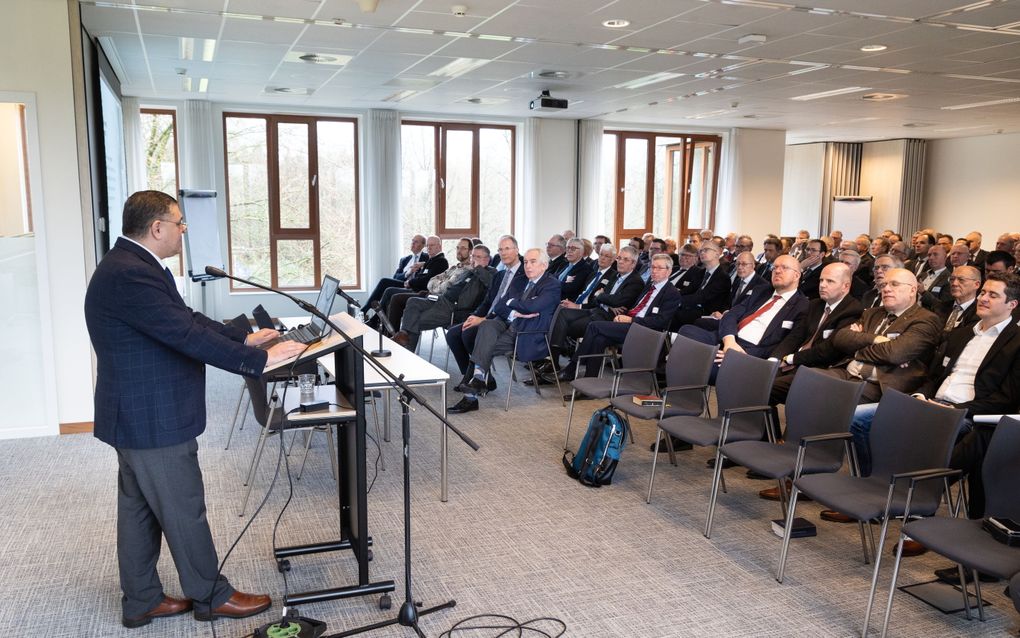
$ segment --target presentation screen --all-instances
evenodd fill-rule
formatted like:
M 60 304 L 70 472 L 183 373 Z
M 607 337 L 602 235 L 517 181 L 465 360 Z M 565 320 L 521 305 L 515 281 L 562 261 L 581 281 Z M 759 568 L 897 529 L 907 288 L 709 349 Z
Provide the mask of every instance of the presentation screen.
M 872 197 L 833 197 L 831 230 L 842 230 L 844 239 L 853 239 L 862 234 L 870 235 Z

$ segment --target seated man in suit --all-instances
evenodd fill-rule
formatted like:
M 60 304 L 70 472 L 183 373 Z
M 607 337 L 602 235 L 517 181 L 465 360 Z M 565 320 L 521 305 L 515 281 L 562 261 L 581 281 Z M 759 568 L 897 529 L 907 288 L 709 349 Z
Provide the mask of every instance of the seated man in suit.
M 574 378 L 576 367 L 582 355 L 602 353 L 608 345 L 619 345 L 623 343 L 632 323 L 638 324 L 654 330 L 666 330 L 679 306 L 681 296 L 678 290 L 667 281 L 672 268 L 672 259 L 664 253 L 651 258 L 651 278 L 635 305 L 625 312 L 618 314 L 610 321 L 593 321 L 587 325 L 582 342 L 571 361 L 560 374 L 561 379 L 570 380 Z M 600 365 L 586 365 L 586 376 L 594 377 L 598 376 Z
M 988 253 L 985 261 L 984 268 L 985 274 L 994 273 L 1003 273 L 1007 272 L 1013 268 L 1016 262 L 1012 254 L 1002 251 L 995 250 Z
M 937 312 L 938 308 L 942 307 L 947 303 L 951 304 L 952 298 L 950 290 L 949 279 L 952 269 L 947 266 L 947 253 L 941 245 L 935 245 L 930 248 L 927 255 L 927 267 L 924 277 L 919 280 L 919 293 L 921 303 L 926 309 Z
M 403 314 L 400 330 L 393 336 L 393 341 L 412 351 L 416 349 L 420 334 L 424 331 L 439 327 L 447 327 L 458 322 L 458 313 L 461 320 L 466 319 L 465 315 L 477 307 L 485 297 L 496 270 L 488 266 L 491 257 L 489 248 L 479 244 L 472 249 L 468 267 L 462 270 L 463 275 L 445 289 L 434 302 L 430 297 L 416 297 L 409 300 Z
M 861 259 L 856 250 L 847 250 L 839 252 L 838 261 L 850 267 L 853 274 L 850 291 L 850 295 L 856 299 L 861 300 L 871 286 L 867 283 L 857 274 L 861 272 L 862 267 L 860 263 Z M 871 272 L 872 268 L 870 266 L 867 271 Z
M 828 254 L 829 250 L 827 245 L 822 239 L 810 239 L 804 250 L 803 257 L 800 261 L 802 270 L 799 288 L 800 292 L 810 299 L 815 299 L 819 297 L 818 288 L 818 283 L 822 267 L 828 263 Z
M 425 250 L 426 238 L 419 234 L 412 236 L 410 247 L 410 253 L 401 258 L 395 271 L 391 277 L 381 279 L 376 285 L 365 304 L 365 308 L 371 307 L 372 302 L 380 300 L 384 291 L 392 287 L 399 287 L 420 267 L 414 265 L 428 260 L 428 254 Z
M 698 257 L 698 249 L 692 244 L 688 243 L 681 247 L 677 256 L 677 263 L 669 278 L 669 282 L 674 285 L 683 295 L 687 291 L 692 291 L 698 287 L 702 281 L 703 269 L 700 265 Z
M 730 281 L 726 269 L 720 264 L 721 249 L 713 240 L 702 242 L 698 252 L 703 270 L 701 281 L 697 285 L 692 284 L 681 289 L 681 304 L 669 328 L 674 331 L 683 325 L 694 323 L 700 317 L 709 315 L 716 311 L 723 311 L 729 309 Z
M 956 244 L 948 251 L 948 262 L 951 268 L 955 268 L 959 266 L 973 265 L 970 260 L 970 252 L 965 241 Z
M 560 281 L 547 272 L 549 262 L 548 255 L 540 249 L 532 248 L 525 253 L 523 264 L 526 279 L 513 282 L 506 296 L 497 303 L 510 311 L 505 316 L 497 309 L 493 312 L 493 316 L 479 325 L 470 357 L 473 364 L 471 378 L 460 386 L 464 396 L 460 401 L 449 409 L 449 413 L 464 413 L 479 409 L 478 395 L 488 392 L 488 380 L 493 357 L 512 352 L 517 342 L 517 358 L 525 361 L 538 359 L 545 354 L 545 336 L 560 298 Z M 519 335 L 519 333 L 537 331 L 533 334 Z
M 880 287 L 884 279 L 886 272 L 895 268 L 903 268 L 903 262 L 889 254 L 885 254 L 876 258 L 872 269 L 874 286 L 864 294 L 861 299 L 862 305 L 865 309 L 875 307 L 881 306 L 881 298 Z
M 747 251 L 738 251 L 734 257 L 733 268 L 733 281 L 728 305 L 731 309 L 745 299 L 758 293 L 761 288 L 771 288 L 771 282 L 763 279 L 755 273 L 756 262 L 752 254 Z M 709 316 L 698 319 L 693 325 L 711 331 L 717 330 L 721 319 L 728 310 L 712 312 Z
M 555 274 L 561 284 L 561 294 L 563 299 L 574 299 L 581 291 L 591 272 L 591 267 L 584 258 L 584 245 L 582 240 L 573 237 L 567 243 L 565 256 L 567 265 L 560 272 Z
M 448 287 L 460 281 L 471 268 L 471 252 L 474 245 L 471 238 L 461 237 L 455 248 L 456 263 L 442 272 L 427 279 L 425 290 L 412 289 L 408 282 L 404 282 L 407 288 L 392 295 L 388 289 L 383 296 L 390 298 L 386 304 L 381 303 L 391 324 L 396 327 L 400 326 L 405 308 L 410 300 L 417 297 L 442 296 Z
M 678 334 L 703 343 L 722 346 L 717 355 L 717 363 L 721 362 L 725 352 L 734 350 L 763 358 L 768 357 L 772 351 L 802 318 L 807 309 L 808 301 L 798 290 L 801 263 L 787 255 L 776 258 L 772 271 L 772 286 L 760 288 L 752 295 L 745 298 L 723 315 L 717 330 L 709 330 L 693 325 L 683 326 Z
M 950 298 L 932 308 L 943 323 L 943 333 L 946 337 L 953 330 L 962 325 L 969 327 L 977 322 L 976 307 L 975 301 L 982 284 L 981 272 L 975 267 L 966 265 L 954 268 L 952 273 L 948 278 L 947 286 L 950 292 Z
M 187 225 L 175 199 L 159 191 L 140 191 L 127 198 L 122 215 L 122 236 L 100 262 L 88 285 L 84 305 L 85 321 L 97 359 L 94 436 L 115 449 L 118 467 L 116 540 L 122 598 L 122 624 L 130 629 L 147 625 L 154 619 L 193 611 L 197 620 L 246 617 L 265 611 L 271 604 L 269 596 L 237 592 L 219 571 L 217 553 L 206 516 L 205 495 L 197 438 L 206 428 L 206 364 L 249 377 L 260 377 L 265 368 L 300 354 L 306 345 L 285 340 L 266 349 L 255 348 L 279 336 L 275 330 L 263 329 L 251 335 L 188 309 L 162 260 L 179 254 Z M 185 599 L 166 596 L 156 567 L 164 537 L 171 552 Z
M 572 301 L 563 300 L 555 313 L 550 330 L 550 344 L 555 358 L 566 353 L 566 341 L 568 337 L 579 338 L 583 336 L 588 324 L 594 321 L 607 321 L 624 312 L 635 303 L 646 286 L 636 271 L 638 252 L 629 246 L 622 247 L 614 270 L 612 262 L 613 250 L 612 245 L 604 245 L 600 257 L 600 276 L 589 280 L 584 291 Z M 552 373 L 551 367 L 541 367 L 541 372 Z
M 426 250 L 429 258 L 424 262 L 419 262 L 412 267 L 413 273 L 399 286 L 392 287 L 383 291 L 379 304 L 384 313 L 388 307 L 393 296 L 409 291 L 414 292 L 426 291 L 430 280 L 448 269 L 449 265 L 444 253 L 441 238 L 433 235 L 426 240 Z M 377 325 L 378 321 L 373 317 L 372 325 Z
M 553 275 L 558 275 L 567 265 L 566 253 L 567 241 L 561 234 L 555 234 L 546 242 L 546 253 L 549 258 L 549 262 L 548 271 Z
M 463 323 L 455 325 L 446 332 L 446 342 L 457 363 L 459 369 L 464 376 L 462 384 L 469 380 L 473 369 L 470 362 L 470 353 L 473 348 L 479 325 L 498 314 L 504 318 L 509 317 L 509 311 L 504 304 L 499 303 L 505 298 L 514 280 L 525 278 L 521 263 L 517 241 L 512 235 L 504 235 L 498 241 L 498 255 L 503 269 L 497 271 L 484 298 L 471 315 L 466 318 Z M 496 388 L 495 383 L 490 377 L 488 387 L 490 391 Z
M 763 243 L 763 248 L 756 271 L 758 275 L 767 281 L 771 281 L 771 269 L 775 259 L 782 253 L 782 243 L 777 237 L 767 237 Z

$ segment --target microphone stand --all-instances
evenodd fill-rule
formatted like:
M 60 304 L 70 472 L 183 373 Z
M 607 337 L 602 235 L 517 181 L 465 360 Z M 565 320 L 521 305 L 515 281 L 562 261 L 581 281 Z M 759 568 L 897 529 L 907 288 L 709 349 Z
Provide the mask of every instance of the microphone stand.
M 405 598 L 396 618 L 329 635 L 323 638 L 342 638 L 397 624 L 412 628 L 420 638 L 425 636 L 418 624 L 419 617 L 456 606 L 455 599 L 420 611 L 419 604 L 413 600 L 411 570 L 411 545 L 410 518 L 411 514 L 410 485 L 410 405 L 411 399 L 426 409 L 474 451 L 478 451 L 479 445 L 453 425 L 426 400 L 408 386 L 401 375 L 394 374 L 339 327 L 332 320 L 313 305 L 292 295 L 255 282 L 233 276 L 218 268 L 207 266 L 205 270 L 208 275 L 227 278 L 287 297 L 301 308 L 322 320 L 334 330 L 372 366 L 397 387 L 400 391 L 403 455 L 403 491 Z M 362 397 L 352 397 L 354 401 Z

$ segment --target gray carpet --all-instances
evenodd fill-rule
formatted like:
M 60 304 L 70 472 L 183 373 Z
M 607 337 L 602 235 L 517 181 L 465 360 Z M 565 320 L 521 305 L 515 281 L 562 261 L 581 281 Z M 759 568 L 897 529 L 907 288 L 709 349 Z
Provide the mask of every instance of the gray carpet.
M 412 477 L 415 594 L 427 607 L 455 597 L 457 607 L 422 619 L 424 633 L 435 637 L 458 620 L 475 613 L 501 613 L 523 620 L 550 615 L 564 620 L 569 636 L 663 637 L 668 636 L 858 636 L 872 569 L 862 563 L 856 526 L 819 523 L 818 537 L 793 541 L 785 584 L 773 579 L 780 541 L 770 533 L 768 519 L 779 517 L 778 505 L 757 499 L 756 491 L 771 484 L 748 480 L 740 470 L 727 471 L 729 493 L 721 496 L 712 540 L 701 536 L 711 475 L 705 465 L 710 449 L 681 453 L 678 468 L 660 463 L 652 505 L 644 503 L 655 428 L 648 422 L 636 422 L 636 445 L 628 447 L 613 486 L 590 490 L 565 477 L 560 458 L 566 410 L 547 393 L 541 400 L 525 387 L 515 388 L 513 408 L 506 414 L 496 396 L 484 397 L 482 411 L 452 418 L 483 446 L 476 454 L 451 437 L 450 501 L 439 503 L 438 423 L 419 410 L 413 414 Z M 6 495 L 0 505 L 0 629 L 30 628 L 21 635 L 74 636 L 211 636 L 210 627 L 185 616 L 157 620 L 143 629 L 122 629 L 115 554 L 115 454 L 88 434 L 0 442 L 0 466 Z M 251 418 L 228 452 L 223 449 L 239 386 L 238 378 L 211 369 L 209 377 L 209 429 L 200 441 L 211 525 L 222 557 L 246 520 L 237 516 L 242 479 L 259 430 Z M 279 481 L 265 509 L 229 559 L 225 572 L 237 588 L 273 594 L 273 611 L 251 619 L 216 622 L 217 636 L 244 636 L 279 612 L 284 583 L 271 557 L 273 521 L 287 495 L 286 479 Z M 277 534 L 286 546 L 336 538 L 336 502 L 323 435 L 316 435 L 303 479 L 294 483 L 294 497 Z M 400 450 L 396 427 L 393 441 L 382 445 L 387 465 L 370 493 L 370 530 L 375 540 L 372 578 L 396 580 L 395 606 L 403 600 Z M 997 584 L 983 589 L 992 604 L 985 623 L 942 614 L 905 595 L 897 594 L 891 636 L 1000 636 L 1015 629 L 1017 615 Z M 292 560 L 290 591 L 304 591 L 354 583 L 354 561 L 350 555 L 321 554 Z M 304 606 L 301 613 L 328 622 L 330 633 L 390 617 L 371 597 Z M 900 583 L 924 581 L 947 562 L 931 554 L 905 560 Z M 255 491 L 261 496 L 269 484 L 279 448 L 274 438 L 259 473 Z M 600 403 L 579 402 L 571 444 L 577 445 L 587 417 Z M 167 593 L 181 593 L 166 551 L 159 566 Z M 798 513 L 817 522 L 818 505 L 802 504 Z M 411 636 L 409 629 L 391 628 L 371 635 Z M 885 594 L 892 561 L 886 562 L 880 595 Z M 504 389 L 505 365 L 499 364 L 499 380 Z M 875 606 L 880 621 L 885 605 Z

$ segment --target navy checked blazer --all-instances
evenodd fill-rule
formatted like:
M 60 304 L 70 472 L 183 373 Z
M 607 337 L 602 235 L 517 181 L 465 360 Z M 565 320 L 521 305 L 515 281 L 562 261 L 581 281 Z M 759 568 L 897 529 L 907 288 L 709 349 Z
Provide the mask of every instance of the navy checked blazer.
M 85 319 L 97 360 L 97 382 L 95 392 L 94 435 L 114 447 L 130 449 L 164 447 L 186 442 L 200 435 L 205 430 L 205 364 L 252 377 L 260 375 L 268 358 L 265 351 L 243 345 L 245 334 L 188 308 L 160 264 L 143 248 L 121 237 L 114 247 L 100 262 L 89 284 L 85 299 Z

